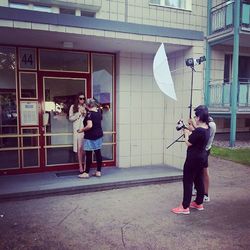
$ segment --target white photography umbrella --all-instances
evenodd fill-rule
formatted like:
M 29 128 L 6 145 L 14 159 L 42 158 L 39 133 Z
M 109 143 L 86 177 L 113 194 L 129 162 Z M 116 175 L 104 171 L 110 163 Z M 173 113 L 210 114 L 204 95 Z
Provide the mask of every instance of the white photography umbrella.
M 156 54 L 155 55 L 153 65 L 153 69 L 154 77 L 161 91 L 168 96 L 175 100 L 177 100 L 176 94 L 175 92 L 174 85 L 169 67 L 168 61 L 163 43 L 162 43 L 159 48 Z

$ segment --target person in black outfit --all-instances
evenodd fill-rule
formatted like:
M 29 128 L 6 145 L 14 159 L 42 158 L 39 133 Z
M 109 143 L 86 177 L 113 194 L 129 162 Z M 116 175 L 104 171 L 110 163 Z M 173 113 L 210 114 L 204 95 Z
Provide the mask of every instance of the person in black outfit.
M 189 214 L 190 212 L 189 207 L 194 208 L 198 210 L 204 210 L 203 204 L 202 206 L 204 195 L 203 170 L 205 161 L 207 157 L 206 149 L 205 149 L 208 141 L 210 132 L 209 133 L 208 120 L 209 116 L 207 107 L 203 105 L 199 105 L 195 110 L 195 116 L 194 118 L 197 126 L 192 132 L 187 128 L 184 129 L 185 142 L 187 146 L 187 153 L 183 171 L 183 199 L 182 204 L 178 207 L 172 209 L 172 212 L 179 214 Z M 197 191 L 197 195 L 195 201 L 191 202 L 192 195 L 192 191 L 193 183 L 195 184 Z
M 101 124 L 102 119 L 102 115 L 100 110 L 97 108 L 97 104 L 95 100 L 93 99 L 87 99 L 86 103 L 86 107 L 88 111 L 83 123 L 84 123 L 84 128 L 78 130 L 79 133 L 84 132 L 84 150 L 86 154 L 86 169 L 84 173 L 77 176 L 80 178 L 89 178 L 89 173 L 92 162 L 92 151 L 96 152 L 95 153 L 97 164 L 97 170 L 93 175 L 97 177 L 101 177 L 102 157 L 101 152 L 102 142 L 103 132 Z

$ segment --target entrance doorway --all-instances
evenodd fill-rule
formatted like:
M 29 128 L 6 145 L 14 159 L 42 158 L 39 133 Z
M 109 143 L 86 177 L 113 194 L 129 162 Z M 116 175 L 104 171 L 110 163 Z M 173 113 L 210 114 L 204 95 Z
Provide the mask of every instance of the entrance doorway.
M 41 114 L 42 118 L 41 145 L 42 150 L 41 161 L 45 167 L 51 167 L 61 165 L 71 165 L 77 163 L 77 160 L 75 154 L 72 150 L 73 138 L 72 122 L 68 119 L 70 106 L 74 104 L 77 94 L 81 92 L 87 97 L 87 78 L 79 78 L 57 77 L 45 76 L 42 78 L 43 84 L 43 99 L 42 106 L 43 106 Z
M 88 98 L 95 98 L 99 104 L 103 114 L 102 126 L 104 132 L 102 152 L 104 166 L 114 166 L 116 161 L 116 133 L 115 70 L 115 56 L 111 54 L 98 53 L 94 52 L 55 50 L 51 49 L 0 46 L 0 153 L 0 174 L 26 173 L 56 170 L 78 169 L 77 157 L 73 152 L 73 124 L 68 118 L 70 106 L 74 103 L 77 93 L 82 92 Z

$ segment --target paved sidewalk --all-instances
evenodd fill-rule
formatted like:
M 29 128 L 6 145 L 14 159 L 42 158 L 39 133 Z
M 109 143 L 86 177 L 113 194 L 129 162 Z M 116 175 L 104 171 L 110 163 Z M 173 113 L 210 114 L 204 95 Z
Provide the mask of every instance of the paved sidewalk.
M 62 194 L 73 194 L 85 192 L 91 192 L 98 191 L 121 188 L 143 185 L 155 184 L 179 181 L 182 179 L 182 170 L 164 165 L 156 165 L 152 166 L 125 168 L 109 167 L 103 168 L 102 174 L 102 178 L 93 177 L 86 179 L 77 179 L 78 171 L 51 172 L 19 175 L 0 176 L 0 201 L 6 200 L 25 199 L 41 197 Z

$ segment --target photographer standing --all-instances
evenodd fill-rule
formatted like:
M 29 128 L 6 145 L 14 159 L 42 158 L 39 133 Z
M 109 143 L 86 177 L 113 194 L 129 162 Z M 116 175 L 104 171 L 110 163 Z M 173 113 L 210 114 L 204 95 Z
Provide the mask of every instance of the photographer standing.
M 206 146 L 208 142 L 210 133 L 208 125 L 209 120 L 208 110 L 206 106 L 200 104 L 195 110 L 195 115 L 194 119 L 197 126 L 192 132 L 186 127 L 183 129 L 184 131 L 185 142 L 187 146 L 187 153 L 183 171 L 183 199 L 182 204 L 178 207 L 172 209 L 171 211 L 177 214 L 190 214 L 189 207 L 194 208 L 200 210 L 204 209 L 202 204 L 204 196 L 203 170 L 207 157 Z M 192 188 L 194 182 L 197 190 L 197 195 L 195 200 L 190 204 L 192 196 Z
M 210 177 L 209 179 L 208 162 L 208 157 L 210 154 L 210 152 L 215 135 L 216 131 L 216 125 L 212 117 L 209 117 L 209 121 L 210 135 L 208 142 L 206 146 L 207 158 L 205 162 L 204 169 L 204 189 L 205 191 L 204 196 L 204 200 L 205 202 L 209 202 L 210 200 L 210 198 L 208 194 L 209 187 L 209 183 Z

